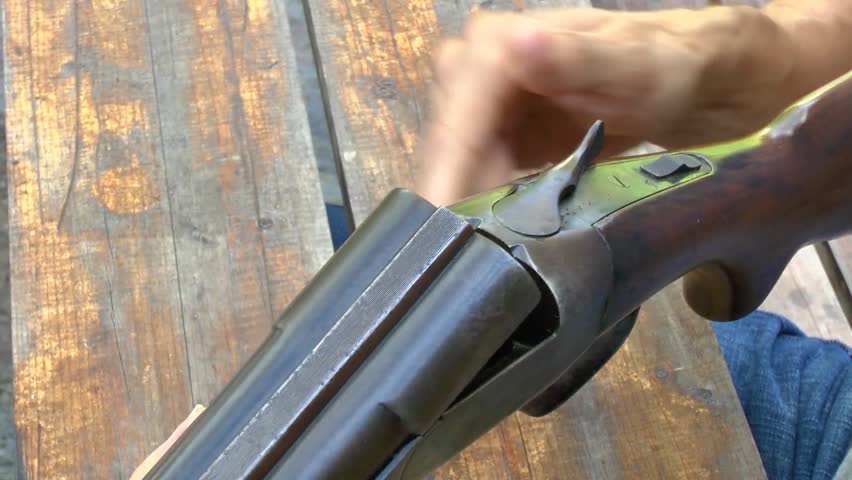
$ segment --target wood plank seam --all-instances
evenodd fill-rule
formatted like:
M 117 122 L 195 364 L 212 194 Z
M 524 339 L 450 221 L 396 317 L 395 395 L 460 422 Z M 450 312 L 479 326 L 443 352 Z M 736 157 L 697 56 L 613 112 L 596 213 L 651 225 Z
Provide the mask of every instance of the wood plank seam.
M 254 156 L 246 141 L 249 135 L 246 131 L 245 114 L 243 102 L 241 95 L 236 96 L 233 102 L 232 114 L 234 118 L 236 141 L 239 146 L 240 156 L 248 171 L 250 180 L 255 219 L 259 226 L 262 219 L 257 182 L 256 169 Z M 241 76 L 236 70 L 237 63 L 234 44 L 234 36 L 231 17 L 224 8 L 219 8 L 220 15 L 225 32 L 225 42 L 230 60 L 233 87 L 236 92 L 241 92 Z M 271 307 L 272 297 L 268 286 L 269 282 L 269 262 L 267 256 L 266 237 L 262 234 L 259 238 L 260 251 L 264 274 L 261 278 L 262 295 L 270 323 L 274 323 L 276 319 Z M 248 26 L 248 2 L 244 0 L 243 9 L 244 18 L 242 28 L 244 34 Z
M 110 309 L 110 318 L 116 350 L 119 359 L 124 387 L 128 404 L 132 401 L 131 397 L 129 385 L 127 378 L 126 369 L 124 361 L 124 355 L 121 350 L 117 327 L 115 319 L 116 313 L 114 297 L 114 291 L 110 274 L 106 270 L 106 266 L 104 266 L 104 278 L 107 284 Z M 109 250 L 113 274 L 116 270 L 115 256 L 112 244 L 112 240 L 107 221 L 105 211 L 104 213 L 104 229 L 106 234 L 107 244 Z
M 293 52 L 275 0 L 227 1 L 210 10 L 200 2 L 125 0 L 94 5 L 90 2 L 13 0 L 3 3 L 9 137 L 10 223 L 16 416 L 21 478 L 122 478 L 184 418 L 193 402 L 208 402 L 264 337 L 276 312 L 281 311 L 332 251 L 323 209 L 298 86 L 287 75 Z M 221 40 L 228 35 L 232 41 L 230 55 Z M 241 84 L 227 83 L 236 73 Z
M 184 346 L 184 357 L 189 387 L 190 409 L 196 402 L 196 396 L 192 373 L 186 324 L 186 319 L 181 280 L 180 267 L 177 255 L 178 250 L 175 237 L 175 225 L 171 197 L 167 192 L 166 201 L 169 215 L 174 263 L 178 302 L 180 310 L 180 321 Z M 160 159 L 164 174 L 163 180 L 166 185 L 167 191 L 171 191 L 172 187 L 169 183 L 168 164 L 165 156 L 167 151 L 164 139 L 165 139 L 159 100 L 160 96 L 154 61 L 154 50 L 151 32 L 148 0 L 143 0 L 144 19 L 145 29 L 147 39 L 148 53 L 151 59 L 151 71 L 152 85 L 155 101 L 155 109 L 160 147 Z
M 527 445 L 527 441 L 524 435 L 524 428 L 522 427 L 520 419 L 517 417 L 524 414 L 519 412 L 515 412 L 512 416 L 516 426 L 520 438 L 525 461 L 527 470 L 529 473 L 529 479 L 534 480 L 533 469 L 533 463 L 530 458 L 530 454 Z
M 834 292 L 837 297 L 850 328 L 852 328 L 852 292 L 840 266 L 842 258 L 838 258 L 840 253 L 833 250 L 828 242 L 821 242 L 814 247 L 816 247 L 819 257 L 831 283 Z
M 75 119 L 73 161 L 68 187 L 60 211 L 56 227 L 58 232 L 61 231 L 62 223 L 65 217 L 69 201 L 72 195 L 76 182 L 77 172 L 79 169 L 81 140 L 80 133 L 80 109 L 81 105 L 80 98 L 79 43 L 79 22 L 78 17 L 79 5 L 75 2 L 72 8 L 72 15 L 74 26 L 74 42 L 75 102 Z
M 843 279 L 848 287 L 852 288 L 852 235 L 851 235 L 830 241 L 829 245 L 837 264 Z
M 323 69 L 322 55 L 312 14 L 310 3 L 306 0 L 301 0 L 300 3 L 306 19 L 306 25 L 312 52 L 313 64 L 316 71 L 320 95 L 323 106 L 323 116 L 329 133 L 328 138 L 331 148 L 339 185 L 341 192 L 343 205 L 346 216 L 348 227 L 350 232 L 355 230 L 356 226 L 355 216 L 350 198 L 348 186 L 337 135 L 330 97 L 328 84 Z

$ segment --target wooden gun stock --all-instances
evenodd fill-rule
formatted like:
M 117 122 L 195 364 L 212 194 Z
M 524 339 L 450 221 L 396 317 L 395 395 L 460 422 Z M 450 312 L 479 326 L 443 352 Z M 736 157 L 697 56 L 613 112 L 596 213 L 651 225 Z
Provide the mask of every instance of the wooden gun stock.
M 612 214 L 597 225 L 611 248 L 613 255 L 615 288 L 611 297 L 609 317 L 624 315 L 655 291 L 688 272 L 684 282 L 685 298 L 696 312 L 712 320 L 733 320 L 748 314 L 760 305 L 795 252 L 807 244 L 836 237 L 852 229 L 852 77 L 850 72 L 804 98 L 783 112 L 766 128 L 748 137 L 729 143 L 685 151 L 709 161 L 713 173 L 699 180 L 676 187 Z

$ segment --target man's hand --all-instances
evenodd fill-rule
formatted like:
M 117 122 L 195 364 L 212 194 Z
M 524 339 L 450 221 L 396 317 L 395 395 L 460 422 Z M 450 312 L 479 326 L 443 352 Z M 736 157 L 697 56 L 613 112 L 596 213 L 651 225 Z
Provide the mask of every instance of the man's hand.
M 469 21 L 463 38 L 446 41 L 436 53 L 432 119 L 419 152 L 422 166 L 418 191 L 436 204 L 446 204 L 483 189 L 510 181 L 519 169 L 538 169 L 566 157 L 595 119 L 605 120 L 607 138 L 605 155 L 616 154 L 644 140 L 673 149 L 734 138 L 754 132 L 802 94 L 789 82 L 794 69 L 791 53 L 795 48 L 787 31 L 758 9 L 747 7 L 715 7 L 700 11 L 614 12 L 591 9 L 563 10 L 550 12 L 477 14 Z

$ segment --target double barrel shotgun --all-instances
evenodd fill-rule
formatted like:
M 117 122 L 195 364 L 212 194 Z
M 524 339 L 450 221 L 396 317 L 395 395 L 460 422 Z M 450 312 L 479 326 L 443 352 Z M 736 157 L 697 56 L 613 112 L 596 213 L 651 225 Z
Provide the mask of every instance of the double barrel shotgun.
M 394 190 L 295 299 L 257 352 L 147 478 L 180 479 L 414 479 L 434 470 L 517 409 L 534 416 L 545 415 L 567 400 L 611 358 L 632 330 L 641 303 L 682 276 L 686 300 L 697 313 L 712 320 L 735 320 L 757 309 L 799 247 L 852 232 L 852 76 L 850 72 L 793 104 L 760 132 L 735 141 L 691 149 L 592 162 L 602 149 L 604 124 L 595 122 L 572 156 L 541 173 L 486 192 L 446 208 L 437 208 L 410 191 Z

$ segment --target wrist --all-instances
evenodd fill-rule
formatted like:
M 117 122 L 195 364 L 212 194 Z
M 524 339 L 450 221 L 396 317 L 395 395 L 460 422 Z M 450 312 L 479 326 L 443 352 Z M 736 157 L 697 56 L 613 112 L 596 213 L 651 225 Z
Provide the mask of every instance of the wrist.
M 800 92 L 796 61 L 791 53 L 796 49 L 794 37 L 760 9 L 747 6 L 722 6 L 706 8 L 700 27 L 692 33 L 694 42 L 704 40 L 702 68 L 696 83 L 695 97 L 700 104 L 712 110 L 740 110 L 734 123 L 739 123 L 734 128 L 739 130 L 736 134 L 746 134 L 760 128 L 806 92 Z
M 852 29 L 852 10 L 847 2 L 833 0 L 826 2 L 816 0 L 808 3 L 777 0 L 762 8 L 761 13 L 771 20 L 790 41 L 791 49 L 788 53 L 791 59 L 792 67 L 786 88 L 796 99 L 816 89 L 852 69 L 852 44 L 849 40 L 849 33 Z

